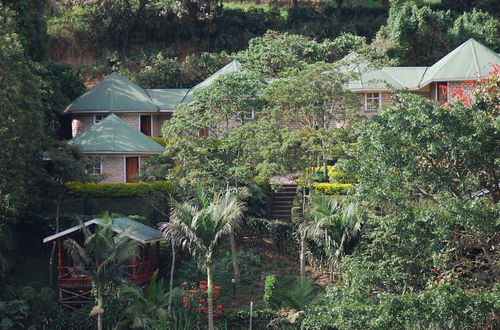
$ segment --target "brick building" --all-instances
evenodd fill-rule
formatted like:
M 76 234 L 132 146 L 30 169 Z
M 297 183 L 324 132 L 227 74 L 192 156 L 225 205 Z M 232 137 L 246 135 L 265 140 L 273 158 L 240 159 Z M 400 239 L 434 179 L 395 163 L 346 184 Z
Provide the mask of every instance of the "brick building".
M 148 137 L 157 137 L 162 135 L 162 127 L 171 117 L 176 105 L 183 104 L 193 104 L 193 93 L 208 86 L 216 79 L 223 74 L 243 71 L 240 62 L 233 61 L 202 82 L 190 89 L 144 89 L 116 73 L 111 74 L 68 106 L 65 112 L 72 117 L 73 143 L 82 144 L 86 153 L 99 155 L 103 161 L 94 170 L 105 175 L 105 182 L 133 182 L 133 177 L 130 173 L 137 173 L 141 160 L 146 157 L 160 152 L 164 149 Z M 500 64 L 499 55 L 473 39 L 469 39 L 461 45 L 430 67 L 388 67 L 376 68 L 366 61 L 360 60 L 356 54 L 351 54 L 343 59 L 345 70 L 355 72 L 357 78 L 349 83 L 347 88 L 359 95 L 361 107 L 360 111 L 369 117 L 378 112 L 382 105 L 394 102 L 393 90 L 402 90 L 444 103 L 450 98 L 450 89 L 467 80 L 476 80 L 487 76 L 492 64 Z M 103 149 L 98 149 L 96 144 L 99 140 L 107 146 Z M 291 123 L 290 126 L 298 129 L 302 123 Z M 120 134 L 107 134 L 113 129 L 119 130 Z M 252 110 L 250 121 L 255 116 Z M 444 85 L 451 88 L 439 88 Z M 202 135 L 209 133 L 200 131 Z
M 162 153 L 164 149 L 161 145 L 142 133 L 114 114 L 111 114 L 103 119 L 74 138 L 69 142 L 80 145 L 84 153 L 96 156 L 96 162 L 89 171 L 93 174 L 103 176 L 103 183 L 108 183 L 137 182 L 137 176 L 139 173 L 141 164 L 143 160 L 153 155 Z

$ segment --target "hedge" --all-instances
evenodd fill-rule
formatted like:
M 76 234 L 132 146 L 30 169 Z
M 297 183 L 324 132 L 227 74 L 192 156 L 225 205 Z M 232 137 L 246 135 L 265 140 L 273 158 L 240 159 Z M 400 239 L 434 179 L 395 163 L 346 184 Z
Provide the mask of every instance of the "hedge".
M 353 184 L 343 183 L 314 183 L 314 191 L 316 194 L 323 195 L 346 195 L 349 189 L 352 185 Z
M 156 182 L 144 183 L 127 183 L 105 184 L 70 182 L 65 185 L 70 189 L 70 194 L 78 196 L 95 197 L 129 197 L 140 196 L 146 194 L 159 193 L 168 194 L 174 190 L 174 183 L 167 181 L 154 181 Z

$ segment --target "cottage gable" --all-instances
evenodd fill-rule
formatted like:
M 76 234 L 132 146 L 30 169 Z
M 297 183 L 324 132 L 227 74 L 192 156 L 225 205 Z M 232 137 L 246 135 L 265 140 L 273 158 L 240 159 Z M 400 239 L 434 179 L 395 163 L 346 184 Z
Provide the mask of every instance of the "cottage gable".
M 124 121 L 115 115 L 111 114 L 101 121 L 70 141 L 70 143 L 74 143 L 80 145 L 85 153 L 102 154 L 116 153 L 121 154 L 127 153 L 134 154 L 154 154 L 163 152 L 164 148 L 153 140 L 129 125 Z

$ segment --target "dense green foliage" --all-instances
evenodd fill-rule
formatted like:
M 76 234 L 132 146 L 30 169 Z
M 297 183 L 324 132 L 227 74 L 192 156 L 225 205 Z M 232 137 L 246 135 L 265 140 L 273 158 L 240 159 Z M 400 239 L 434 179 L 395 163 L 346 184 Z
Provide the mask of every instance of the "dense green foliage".
M 162 226 L 166 237 L 193 255 L 192 261 L 182 255 L 180 275 L 197 282 L 205 273 L 209 282 L 229 284 L 235 257 L 242 270 L 241 299 L 265 302 L 267 309 L 254 311 L 254 327 L 368 329 L 454 329 L 497 328 L 499 304 L 498 240 L 500 212 L 499 167 L 500 135 L 498 123 L 499 81 L 497 67 L 490 78 L 443 106 L 415 95 L 399 94 L 399 102 L 389 105 L 367 122 L 358 116 L 358 97 L 344 89 L 351 77 L 335 62 L 353 51 L 378 62 L 417 66 L 430 65 L 470 37 L 500 52 L 500 8 L 495 1 L 385 1 L 336 1 L 336 6 L 306 3 L 288 9 L 263 3 L 258 10 L 250 3 L 223 6 L 205 1 L 158 1 L 4 0 L 0 6 L 0 262 L 0 283 L 14 282 L 13 260 L 43 252 L 40 238 L 58 230 L 58 216 L 46 215 L 69 189 L 71 203 L 82 201 L 81 213 L 91 214 L 103 206 L 139 213 L 146 209 L 140 220 L 155 227 L 159 219 L 171 218 Z M 85 173 L 86 158 L 77 150 L 53 139 L 68 137 L 68 122 L 59 112 L 86 89 L 80 76 L 92 83 L 115 70 L 145 88 L 190 88 L 235 59 L 240 60 L 246 72 L 223 76 L 195 95 L 195 104 L 177 108 L 171 121 L 163 128 L 166 154 L 148 159 L 142 179 L 149 183 L 107 185 L 67 181 L 93 181 Z M 130 257 L 134 249 L 125 239 L 110 252 L 109 243 L 121 240 L 107 229 L 88 234 L 85 246 L 65 243 L 80 264 L 108 264 L 93 275 L 99 305 L 93 311 L 102 316 L 106 325 L 114 326 L 126 316 L 128 322 L 159 330 L 173 325 L 204 328 L 205 319 L 192 323 L 179 301 L 167 312 L 167 291 L 161 278 L 143 292 L 138 288 L 115 290 L 117 260 Z M 9 287 L 0 290 L 0 328 L 23 328 L 90 329 L 96 326 L 87 306 L 68 313 L 57 309 L 53 290 Z M 287 174 L 301 183 L 292 223 L 265 220 L 270 175 Z M 230 328 L 247 328 L 250 313 L 240 300 L 236 308 L 221 315 L 218 325 Z M 207 193 L 234 186 L 238 192 L 230 198 L 196 199 L 193 194 L 197 187 Z M 232 236 L 241 217 L 241 236 L 235 235 L 238 243 L 253 245 L 230 254 L 222 236 Z M 303 278 L 294 283 L 298 270 L 278 266 L 285 258 L 295 265 L 300 257 Z M 61 229 L 88 218 L 81 215 L 61 215 Z M 331 283 L 324 295 L 306 276 L 320 273 L 317 283 Z M 47 60 L 51 58 L 81 66 L 81 71 Z M 169 205 L 168 198 L 175 194 L 187 203 Z M 486 187 L 490 192 L 477 199 L 470 195 Z M 228 303 L 232 298 L 230 292 L 223 294 Z M 290 130 L 289 123 L 301 123 Z
M 141 196 L 149 194 L 160 193 L 166 195 L 172 193 L 174 189 L 174 185 L 172 182 L 164 181 L 153 181 L 155 182 L 143 183 L 129 183 L 107 184 L 86 183 L 76 182 L 69 182 L 65 185 L 68 187 L 70 194 L 78 196 L 103 197 L 124 197 Z

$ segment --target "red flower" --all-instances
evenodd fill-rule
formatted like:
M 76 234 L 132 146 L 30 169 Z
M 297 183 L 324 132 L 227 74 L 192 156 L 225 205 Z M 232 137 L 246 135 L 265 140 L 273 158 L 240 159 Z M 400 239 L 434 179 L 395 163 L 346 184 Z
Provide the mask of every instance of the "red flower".
M 207 289 L 207 286 L 205 285 L 200 285 L 199 288 L 202 289 Z
M 190 293 L 197 293 L 200 291 L 196 290 L 192 289 L 194 290 L 189 290 Z
M 439 281 L 441 281 L 443 279 L 440 275 L 437 279 Z
M 216 296 L 220 295 L 220 291 L 216 290 L 215 291 L 214 289 L 213 294 Z
M 198 303 L 204 303 L 207 301 L 204 299 L 200 299 L 199 298 Z
M 198 284 L 196 282 L 192 282 L 191 285 L 196 286 Z
M 188 282 L 185 281 L 180 284 L 183 286 L 189 285 L 188 284 Z
M 212 287 L 216 290 L 220 290 L 222 288 L 220 286 L 216 286 L 216 285 Z
M 183 300 L 188 300 L 190 298 L 186 297 L 183 297 Z
M 216 308 L 220 309 L 224 307 L 223 306 L 222 304 L 218 304 L 217 306 L 216 304 Z
M 207 281 L 203 280 L 198 282 L 201 284 L 205 284 L 203 285 L 207 284 Z
M 432 271 L 435 272 L 437 272 L 437 268 L 435 266 Z
M 204 290 L 204 293 L 208 293 L 208 290 Z

